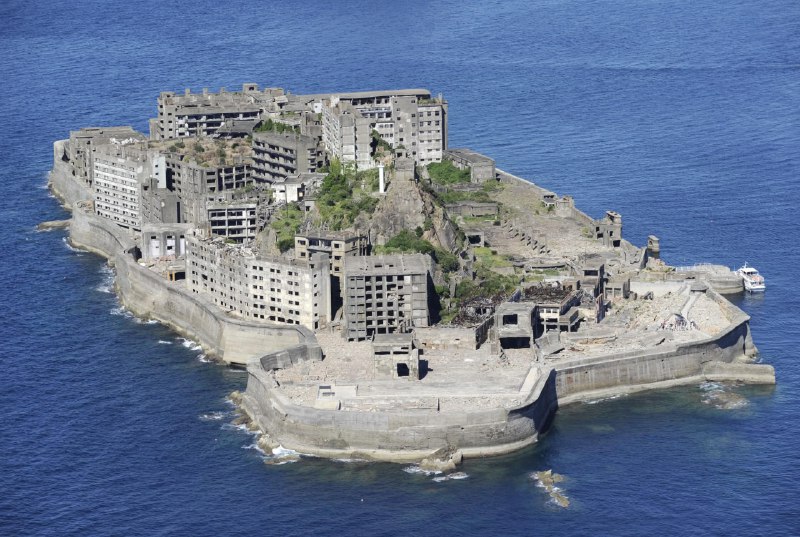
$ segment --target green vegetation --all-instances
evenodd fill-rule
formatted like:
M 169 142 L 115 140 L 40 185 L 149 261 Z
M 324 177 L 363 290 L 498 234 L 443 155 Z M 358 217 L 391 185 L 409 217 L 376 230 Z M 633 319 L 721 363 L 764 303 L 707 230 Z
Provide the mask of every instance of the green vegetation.
M 476 262 L 480 265 L 490 269 L 493 268 L 505 268 L 513 266 L 506 256 L 499 255 L 494 251 L 486 247 L 478 247 L 473 249 L 473 251 L 476 256 Z
M 280 122 L 274 121 L 271 119 L 267 119 L 254 129 L 255 132 L 273 132 L 282 133 L 286 132 L 300 134 L 300 127 L 290 125 Z
M 203 145 L 198 142 L 196 142 L 193 147 L 193 150 L 197 153 L 202 153 L 204 152 L 204 148 Z
M 460 263 L 456 255 L 442 248 L 435 247 L 428 241 L 421 238 L 414 232 L 407 230 L 403 230 L 388 241 L 385 245 L 376 247 L 375 252 L 380 254 L 391 253 L 419 253 L 431 255 L 443 272 L 448 273 L 458 270 Z
M 351 167 L 343 167 L 339 161 L 333 161 L 329 167 L 328 174 L 323 181 L 317 196 L 317 207 L 321 220 L 333 230 L 339 230 L 350 227 L 361 212 L 370 213 L 374 211 L 378 203 L 377 198 L 373 198 L 369 193 L 372 189 L 373 183 L 377 183 L 377 172 L 371 170 L 367 172 L 357 172 Z
M 378 152 L 380 150 L 386 153 L 391 153 L 392 149 L 391 145 L 384 139 L 380 135 L 374 128 L 371 132 L 372 143 L 371 143 L 373 154 Z
M 461 170 L 454 166 L 452 162 L 447 160 L 432 163 L 427 166 L 428 172 L 433 183 L 441 185 L 449 185 L 463 183 L 470 183 L 471 179 L 470 177 L 471 173 L 470 169 Z
M 442 191 L 437 191 L 429 187 L 425 189 L 436 199 L 439 204 L 443 205 L 465 201 L 482 202 L 493 202 L 490 194 L 502 190 L 504 186 L 493 181 L 489 181 L 482 184 L 480 188 L 476 190 L 453 190 L 449 188 Z M 452 186 L 460 183 L 446 183 L 448 184 L 435 183 L 444 186 Z M 441 163 L 431 163 L 429 167 L 436 165 Z
M 276 231 L 277 237 L 277 245 L 282 254 L 294 246 L 294 239 L 295 235 L 299 230 L 303 221 L 303 211 L 295 204 L 290 204 L 279 210 L 270 226 Z

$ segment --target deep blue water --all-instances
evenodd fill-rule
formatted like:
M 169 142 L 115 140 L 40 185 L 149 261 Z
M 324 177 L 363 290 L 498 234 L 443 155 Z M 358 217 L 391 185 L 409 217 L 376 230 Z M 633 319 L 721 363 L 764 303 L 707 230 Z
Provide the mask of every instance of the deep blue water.
M 7 0 L 0 5 L 0 69 L 4 102 L 0 152 L 1 213 L 0 318 L 5 326 L 0 368 L 0 535 L 488 535 L 800 535 L 799 339 L 800 295 L 797 287 L 800 156 L 800 3 L 795 1 L 621 0 L 466 2 L 284 2 L 155 2 Z M 624 235 L 640 245 L 651 232 L 661 237 L 663 257 L 676 264 L 706 261 L 736 266 L 747 260 L 767 274 L 769 291 L 764 296 L 733 299 L 752 316 L 753 333 L 763 360 L 777 368 L 776 388 L 727 388 L 748 398 L 746 408 L 724 411 L 707 403 L 707 394 L 696 386 L 562 408 L 549 434 L 537 446 L 506 458 L 465 462 L 466 480 L 437 483 L 395 465 L 340 463 L 308 459 L 280 466 L 265 466 L 247 434 L 229 427 L 227 393 L 244 385 L 244 374 L 204 362 L 163 326 L 138 323 L 117 306 L 102 259 L 66 248 L 63 232 L 36 233 L 35 223 L 66 216 L 43 187 L 55 140 L 84 125 L 130 124 L 145 131 L 159 91 L 228 87 L 251 81 L 304 92 L 426 86 L 450 100 L 450 146 L 469 146 L 495 157 L 499 166 L 558 192 L 575 194 L 578 205 L 595 217 L 612 208 L 624 215 Z M 527 474 L 548 467 L 568 477 L 562 488 L 573 503 L 567 511 L 553 507 Z

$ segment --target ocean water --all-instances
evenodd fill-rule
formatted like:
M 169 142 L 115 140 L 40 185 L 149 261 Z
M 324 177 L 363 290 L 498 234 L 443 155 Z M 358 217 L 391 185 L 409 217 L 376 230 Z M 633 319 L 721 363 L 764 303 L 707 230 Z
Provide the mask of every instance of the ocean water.
M 798 246 L 800 156 L 800 2 L 784 0 L 714 2 L 591 0 L 376 2 L 354 1 L 266 4 L 245 0 L 223 3 L 7 0 L 0 5 L 0 70 L 3 74 L 0 176 L 3 199 L 0 214 L 0 318 L 5 326 L 0 362 L 0 535 L 534 535 L 800 535 L 800 417 Z M 129 124 L 145 132 L 159 91 L 228 87 L 251 81 L 304 92 L 426 86 L 450 102 L 450 146 L 468 146 L 493 156 L 500 167 L 560 193 L 573 194 L 579 206 L 597 218 L 610 208 L 623 214 L 625 236 L 640 245 L 651 232 L 662 238 L 662 256 L 676 265 L 705 261 L 737 266 L 747 261 L 767 275 L 767 294 L 732 298 L 752 317 L 753 334 L 763 361 L 776 367 L 778 383 L 775 388 L 704 385 L 643 394 L 561 408 L 551 430 L 538 445 L 508 457 L 465 462 L 465 479 L 437 480 L 400 465 L 312 459 L 267 465 L 248 434 L 232 426 L 227 394 L 244 386 L 245 374 L 206 362 L 197 347 L 158 325 L 139 322 L 120 308 L 112 291 L 112 274 L 100 258 L 68 248 L 63 231 L 35 232 L 37 222 L 67 216 L 44 188 L 54 141 L 83 126 Z M 528 475 L 548 468 L 567 476 L 559 486 L 572 502 L 568 509 L 557 508 Z M 737 409 L 720 408 L 721 395 L 738 399 Z

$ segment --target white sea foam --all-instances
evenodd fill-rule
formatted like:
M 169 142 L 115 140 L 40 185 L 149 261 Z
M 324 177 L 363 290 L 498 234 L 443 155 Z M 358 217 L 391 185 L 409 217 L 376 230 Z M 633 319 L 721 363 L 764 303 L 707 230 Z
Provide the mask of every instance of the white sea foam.
M 231 412 L 227 411 L 212 411 L 214 412 L 205 413 L 200 415 L 199 418 L 202 421 L 219 421 L 225 419 L 231 415 Z
M 267 455 L 265 451 L 259 446 L 257 442 L 253 443 L 242 446 L 242 449 L 250 450 L 254 450 L 258 452 L 263 455 Z
M 626 395 L 627 394 L 617 394 L 611 396 L 595 399 L 583 401 L 584 404 L 591 405 L 597 404 L 603 402 L 609 401 L 617 399 Z
M 463 472 L 456 472 L 442 476 L 439 476 L 432 478 L 432 481 L 437 482 L 442 482 L 452 480 L 461 480 L 466 479 L 470 476 Z
M 103 265 L 100 269 L 100 273 L 103 277 L 102 282 L 94 289 L 100 292 L 109 294 L 113 292 L 114 280 L 115 275 L 113 269 L 107 265 Z
M 266 455 L 263 459 L 266 464 L 273 465 L 281 465 L 289 463 L 294 463 L 299 461 L 302 454 L 290 449 L 285 448 L 279 445 L 278 447 L 272 449 L 272 453 Z
M 160 340 L 158 340 L 158 344 L 166 345 L 170 345 L 174 344 L 170 341 Z
M 414 465 L 403 468 L 404 472 L 414 475 L 423 475 L 427 476 L 436 475 L 442 474 L 442 471 L 435 471 L 425 470 L 416 465 Z
M 125 317 L 130 319 L 134 319 L 133 314 L 122 306 L 118 306 L 110 309 L 110 314 Z
M 182 342 L 181 345 L 190 350 L 197 351 L 198 351 L 202 350 L 202 346 L 197 343 L 197 342 L 184 338 L 180 338 L 178 339 Z
M 197 355 L 197 359 L 202 363 L 211 363 L 211 360 L 207 358 L 206 354 L 202 353 L 201 353 Z
M 699 385 L 700 389 L 705 392 L 714 391 L 724 391 L 724 386 L 718 383 L 709 381 L 705 381 Z
M 70 251 L 75 253 L 82 254 L 84 253 L 84 251 L 74 247 L 70 244 L 67 238 L 68 237 L 62 237 L 62 241 L 66 248 Z

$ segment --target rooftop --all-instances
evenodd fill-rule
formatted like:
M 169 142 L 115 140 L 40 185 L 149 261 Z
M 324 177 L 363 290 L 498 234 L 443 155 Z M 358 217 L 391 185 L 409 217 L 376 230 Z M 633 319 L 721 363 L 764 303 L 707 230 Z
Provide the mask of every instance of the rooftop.
M 348 276 L 361 274 L 366 275 L 392 275 L 419 274 L 428 272 L 430 265 L 430 257 L 423 254 L 398 254 L 394 255 L 366 256 L 347 256 L 345 260 L 345 272 Z

